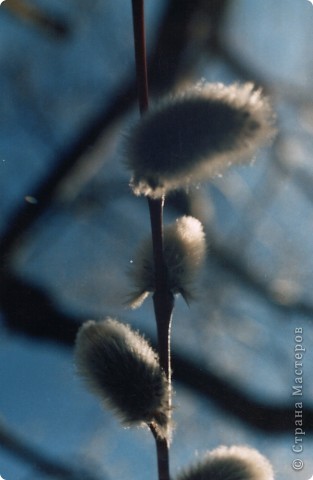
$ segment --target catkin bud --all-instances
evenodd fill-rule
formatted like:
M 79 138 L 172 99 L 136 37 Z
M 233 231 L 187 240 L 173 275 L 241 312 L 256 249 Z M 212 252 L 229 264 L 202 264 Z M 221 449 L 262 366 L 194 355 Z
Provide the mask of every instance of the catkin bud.
M 203 461 L 192 467 L 177 478 L 177 480 L 274 480 L 274 476 L 272 467 L 268 460 L 256 450 L 245 446 L 237 446 L 227 447 L 221 446 L 206 455 Z
M 192 183 L 202 181 L 221 173 L 232 164 L 250 160 L 257 148 L 273 138 L 273 114 L 268 101 L 252 83 L 227 86 L 220 84 L 201 83 L 177 94 L 167 97 L 145 114 L 129 136 L 126 162 L 133 175 L 131 182 L 134 193 L 138 195 L 147 195 L 154 198 L 161 197 L 169 191 L 178 188 L 185 187 Z
M 169 418 L 168 405 L 168 385 L 165 375 L 160 367 L 157 355 L 152 349 L 146 340 L 128 326 L 110 318 L 101 322 L 89 321 L 82 325 L 77 335 L 75 352 L 77 369 L 93 392 L 100 396 L 104 403 L 118 415 L 124 425 L 131 425 L 144 423 L 148 424 L 152 423 L 161 436 L 165 434 Z
M 176 220 L 175 223 L 164 228 L 164 260 L 167 273 L 167 289 L 174 294 L 181 294 L 188 303 L 193 297 L 193 286 L 196 274 L 204 261 L 206 250 L 206 244 L 202 224 L 196 219 L 190 216 L 185 216 Z M 155 291 L 155 277 L 152 244 L 151 239 L 147 239 L 141 246 L 133 264 L 133 270 L 130 272 L 135 288 L 129 302 L 133 308 L 139 307 L 148 294 Z

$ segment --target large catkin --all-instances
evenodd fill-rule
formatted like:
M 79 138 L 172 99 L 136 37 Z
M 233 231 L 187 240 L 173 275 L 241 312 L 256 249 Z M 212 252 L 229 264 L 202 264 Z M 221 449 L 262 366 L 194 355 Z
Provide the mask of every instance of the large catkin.
M 126 325 L 110 318 L 101 322 L 89 321 L 82 325 L 77 335 L 75 351 L 76 364 L 79 373 L 85 380 L 89 388 L 101 398 L 104 403 L 116 413 L 124 425 L 148 424 L 152 423 L 161 435 L 165 434 L 169 418 L 168 405 L 168 391 L 166 377 L 160 367 L 157 355 L 143 337 Z
M 221 173 L 231 165 L 250 160 L 257 148 L 270 141 L 274 135 L 273 114 L 267 98 L 250 83 L 226 86 L 221 84 L 201 83 L 182 92 L 171 95 L 162 100 L 147 112 L 129 134 L 126 162 L 133 175 L 131 183 L 135 194 L 159 198 L 169 191 L 211 178 Z

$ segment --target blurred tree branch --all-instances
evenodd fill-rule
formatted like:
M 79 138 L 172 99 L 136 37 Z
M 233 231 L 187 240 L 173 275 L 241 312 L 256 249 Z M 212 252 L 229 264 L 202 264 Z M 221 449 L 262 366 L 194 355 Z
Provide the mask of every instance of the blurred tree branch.
M 43 475 L 61 480 L 97 480 L 99 477 L 88 472 L 82 467 L 66 465 L 50 457 L 43 453 L 37 448 L 31 445 L 29 439 L 25 440 L 22 439 L 18 436 L 1 421 L 0 424 L 0 447 L 5 450 L 11 455 L 28 464 L 36 471 Z
M 65 21 L 60 19 L 54 18 L 43 11 L 36 6 L 31 4 L 26 0 L 6 0 L 3 5 L 2 8 L 9 13 L 15 16 L 16 18 L 35 26 L 55 36 L 59 37 L 63 37 L 69 34 L 69 27 Z
M 81 132 L 77 132 L 75 140 L 62 151 L 56 151 L 56 160 L 50 163 L 55 166 L 39 183 L 34 189 L 33 196 L 37 201 L 36 205 L 24 202 L 12 216 L 7 229 L 3 234 L 0 240 L 0 265 L 6 265 L 12 252 L 22 240 L 23 236 L 49 206 L 53 200 L 58 187 L 65 177 L 70 176 L 73 170 L 79 162 L 86 162 L 85 153 L 90 150 L 112 125 L 126 113 L 135 100 L 136 92 L 135 76 L 133 76 L 125 86 L 124 80 L 117 89 L 111 103 L 98 111 Z M 190 41 L 191 27 L 196 15 L 207 4 L 206 0 L 196 0 L 192 2 L 184 2 L 184 9 L 180 0 L 171 0 L 165 13 L 156 44 L 149 60 L 149 80 L 152 92 L 161 92 L 172 87 L 182 76 L 181 67 L 182 59 Z M 210 8 L 206 8 L 208 22 L 212 15 L 211 28 L 217 30 L 221 24 L 222 15 L 226 10 L 228 0 L 214 0 Z M 188 71 L 197 64 L 201 51 L 195 51 L 188 65 Z M 216 37 L 217 33 L 211 33 L 211 37 Z M 18 2 L 25 3 L 21 0 L 13 0 Z M 107 105 L 106 98 L 103 103 Z
M 294 411 L 291 406 L 266 404 L 255 399 L 238 387 L 201 364 L 185 356 L 173 348 L 173 369 L 175 373 L 175 379 L 204 397 L 229 414 L 233 415 L 242 421 L 257 429 L 272 433 L 291 432 L 294 427 Z M 43 290 L 15 277 L 11 276 L 5 278 L 4 287 L 0 291 L 0 299 L 7 327 L 13 331 L 29 335 L 33 338 L 49 340 L 72 347 L 79 327 L 85 319 L 74 318 L 62 313 L 50 297 Z M 313 430 L 313 408 L 305 408 L 307 432 Z
M 10 260 L 26 234 L 53 203 L 59 187 L 66 177 L 70 178 L 77 165 L 88 161 L 85 155 L 129 109 L 134 102 L 136 89 L 134 76 L 126 81 L 122 80 L 109 105 L 100 109 L 76 137 L 73 143 L 58 153 L 52 164 L 56 165 L 38 185 L 33 194 L 37 201 L 36 205 L 24 202 L 11 218 L 7 229 L 0 240 L 0 261 L 1 269 L 0 300 L 6 326 L 13 331 L 29 335 L 33 338 L 49 340 L 72 347 L 81 320 L 62 313 L 48 293 L 16 277 L 10 270 Z M 191 1 L 171 0 L 164 15 L 157 40 L 149 59 L 149 72 L 151 91 L 155 94 L 161 94 L 192 75 L 202 55 L 219 57 L 243 79 L 251 80 L 270 89 L 265 79 L 229 51 L 223 43 L 221 28 L 230 0 L 197 0 Z M 288 405 L 276 405 L 263 403 L 228 381 L 193 360 L 186 358 L 182 352 L 173 351 L 173 363 L 176 379 L 206 398 L 228 414 L 232 415 L 254 428 L 272 434 L 294 431 L 294 410 Z M 277 311 L 282 311 L 291 315 L 295 313 L 313 318 L 313 307 L 300 301 L 287 304 L 280 303 L 272 290 L 231 251 L 227 251 L 216 242 L 212 236 L 210 249 L 215 262 L 231 273 L 248 288 L 256 292 Z M 58 465 L 24 443 L 0 424 L 0 446 L 47 474 L 73 480 L 77 478 L 70 467 Z M 7 12 L 57 35 L 68 34 L 68 26 L 61 21 L 54 20 L 24 0 L 7 0 L 3 5 Z M 313 408 L 307 408 L 305 412 L 307 432 L 313 432 Z M 299 183 L 312 199 L 311 183 L 305 175 L 302 179 L 299 173 Z

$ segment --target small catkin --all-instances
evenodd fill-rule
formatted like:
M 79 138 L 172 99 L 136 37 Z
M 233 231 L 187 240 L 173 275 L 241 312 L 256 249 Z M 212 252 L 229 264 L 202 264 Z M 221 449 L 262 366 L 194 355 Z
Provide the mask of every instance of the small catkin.
M 169 414 L 168 409 L 168 385 L 165 375 L 160 367 L 158 357 L 145 339 L 127 325 L 123 324 L 112 319 L 108 319 L 100 322 L 88 321 L 82 325 L 77 335 L 75 350 L 76 363 L 78 372 L 85 380 L 90 390 L 99 395 L 106 405 L 116 413 L 124 425 L 152 424 L 161 436 L 165 436 L 168 429 Z
M 183 216 L 164 229 L 164 260 L 167 272 L 167 289 L 174 294 L 180 293 L 185 299 L 188 302 L 193 299 L 193 289 L 195 277 L 205 258 L 206 250 L 206 245 L 205 236 L 202 225 L 196 218 L 189 216 Z M 133 293 L 130 296 L 129 304 L 134 308 L 140 306 L 148 294 L 155 291 L 155 281 L 154 264 L 152 246 L 152 242 L 149 238 L 140 247 L 132 267 L 130 274 L 135 288 Z
M 235 446 L 229 447 L 221 446 L 206 455 L 204 459 L 196 465 L 187 470 L 176 479 L 179 480 L 274 480 L 274 475 L 272 467 L 268 460 L 255 449 L 244 446 Z
M 211 178 L 221 173 L 231 165 L 250 160 L 257 148 L 270 141 L 274 134 L 274 116 L 267 98 L 250 83 L 226 86 L 222 84 L 201 83 L 188 89 L 184 92 L 171 95 L 162 100 L 145 114 L 134 128 L 128 138 L 126 163 L 132 173 L 131 185 L 135 194 L 159 198 L 169 191 Z

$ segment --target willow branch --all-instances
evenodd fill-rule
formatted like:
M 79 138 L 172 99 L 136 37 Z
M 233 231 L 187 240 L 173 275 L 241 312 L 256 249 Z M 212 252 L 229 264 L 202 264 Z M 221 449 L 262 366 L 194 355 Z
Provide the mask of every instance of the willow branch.
M 166 271 L 163 252 L 163 211 L 164 199 L 159 199 L 155 200 L 149 199 L 149 207 L 153 249 L 155 277 L 154 307 L 158 333 L 158 343 L 160 362 L 161 367 L 165 371 L 168 381 L 169 394 L 168 399 L 170 410 L 171 402 L 171 378 L 170 355 L 170 327 L 174 302 L 173 295 L 167 291 Z M 144 12 L 144 0 L 132 0 L 133 24 L 134 32 L 135 54 L 139 108 L 142 116 L 147 110 L 149 105 L 148 78 L 147 71 Z M 150 427 L 156 442 L 159 480 L 170 480 L 169 465 L 169 453 L 168 440 L 159 437 L 153 426 Z

